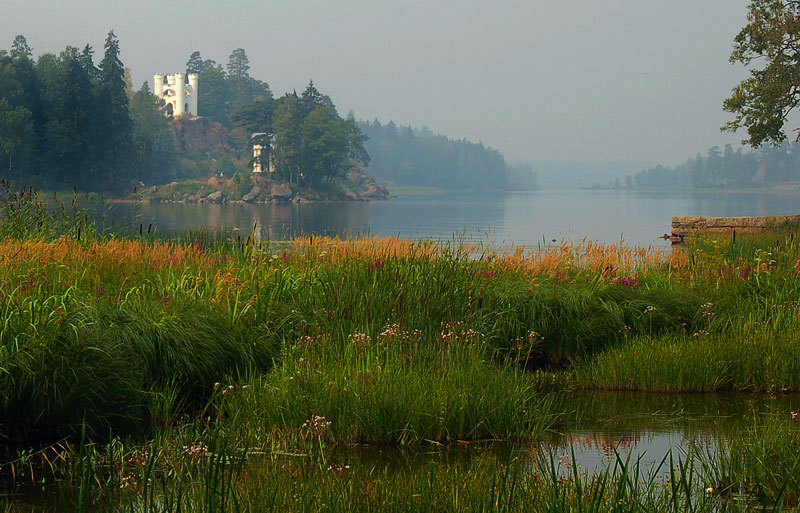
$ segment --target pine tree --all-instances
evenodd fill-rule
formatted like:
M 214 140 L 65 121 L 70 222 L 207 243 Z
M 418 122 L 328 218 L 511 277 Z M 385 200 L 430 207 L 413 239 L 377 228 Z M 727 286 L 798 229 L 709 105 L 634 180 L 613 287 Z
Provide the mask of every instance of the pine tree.
M 105 50 L 103 59 L 100 64 L 100 93 L 98 99 L 100 122 L 104 136 L 103 146 L 100 152 L 101 162 L 105 167 L 102 177 L 98 177 L 98 185 L 107 187 L 118 188 L 128 185 L 129 174 L 126 166 L 132 154 L 132 124 L 129 112 L 129 106 L 124 77 L 125 73 L 124 67 L 119 58 L 119 42 L 112 29 L 108 35 L 104 46 Z
M 298 183 L 300 172 L 300 158 L 301 130 L 302 118 L 300 114 L 300 100 L 294 92 L 281 97 L 277 102 L 273 118 L 273 124 L 274 141 L 273 156 L 278 177 L 292 183 Z
M 194 51 L 190 56 L 190 57 L 186 64 L 186 73 L 188 74 L 192 73 L 199 74 L 204 68 L 204 63 L 199 51 Z
M 100 148 L 98 133 L 94 91 L 89 77 L 76 55 L 70 59 L 60 94 L 59 103 L 47 127 L 47 137 L 51 160 L 56 170 L 56 178 L 62 185 L 88 184 L 96 182 L 97 159 Z
M 26 38 L 22 35 L 17 35 L 12 43 L 11 54 L 12 57 L 23 57 L 30 58 L 32 55 L 32 49 L 28 44 Z
M 227 74 L 233 96 L 232 108 L 231 112 L 237 112 L 244 104 L 249 103 L 251 99 L 248 90 L 248 84 L 250 79 L 249 72 L 249 60 L 244 49 L 238 47 L 229 55 L 229 62 L 227 66 Z
M 83 49 L 80 55 L 79 60 L 80 63 L 87 75 L 93 83 L 97 81 L 98 77 L 98 70 L 94 64 L 93 58 L 94 52 L 90 44 L 86 44 Z

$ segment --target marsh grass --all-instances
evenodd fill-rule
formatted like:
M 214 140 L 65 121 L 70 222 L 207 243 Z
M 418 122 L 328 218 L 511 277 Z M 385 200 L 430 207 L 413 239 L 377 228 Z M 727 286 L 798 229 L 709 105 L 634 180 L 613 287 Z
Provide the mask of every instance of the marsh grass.
M 59 483 L 58 503 L 40 510 L 161 512 L 166 511 L 246 512 L 267 511 L 549 511 L 624 512 L 696 511 L 700 512 L 777 511 L 793 504 L 791 495 L 796 475 L 769 471 L 769 466 L 758 463 L 758 454 L 746 455 L 742 461 L 756 462 L 764 472 L 742 481 L 726 472 L 733 466 L 721 467 L 716 457 L 692 452 L 681 454 L 668 453 L 654 468 L 645 468 L 640 460 L 616 452 L 608 467 L 590 473 L 580 470 L 572 457 L 567 462 L 550 453 L 523 446 L 503 452 L 477 448 L 465 449 L 456 457 L 448 450 L 421 453 L 401 452 L 389 464 L 368 458 L 356 451 L 334 451 L 325 448 L 308 455 L 281 453 L 253 454 L 234 447 L 221 430 L 205 431 L 205 441 L 182 447 L 175 440 L 161 439 L 144 447 L 130 448 L 116 442 L 103 449 L 88 447 L 74 452 L 72 480 Z M 754 450 L 764 444 L 749 439 L 743 443 Z
M 533 379 L 519 368 L 500 368 L 486 360 L 481 333 L 458 326 L 448 326 L 433 338 L 392 325 L 376 335 L 358 333 L 332 339 L 326 336 L 304 337 L 286 351 L 280 365 L 270 373 L 250 381 L 227 396 L 222 408 L 225 417 L 237 416 L 232 425 L 253 434 L 254 439 L 262 438 L 262 444 L 302 444 L 310 437 L 331 442 L 403 444 L 425 441 L 448 443 L 463 440 L 536 438 L 551 422 L 548 404 L 535 390 Z M 309 423 L 317 416 L 325 419 L 326 427 L 320 432 L 309 433 Z
M 703 458 L 703 471 L 705 478 L 719 495 L 728 497 L 740 494 L 749 494 L 761 503 L 775 503 L 780 502 L 796 508 L 800 503 L 800 423 L 795 412 L 784 412 L 779 416 L 774 415 L 761 419 L 756 419 L 749 428 L 736 434 L 717 451 Z
M 347 469 L 337 467 L 330 449 L 352 443 L 416 446 L 496 439 L 532 442 L 561 413 L 541 390 L 567 386 L 648 391 L 702 391 L 777 392 L 800 389 L 797 346 L 800 252 L 790 227 L 749 239 L 702 239 L 675 254 L 583 241 L 532 253 L 518 247 L 504 253 L 454 240 L 450 244 L 369 237 L 345 240 L 307 236 L 279 243 L 240 233 L 162 232 L 150 226 L 100 228 L 77 203 L 54 214 L 31 192 L 9 196 L 8 190 L 0 209 L 0 460 L 15 473 L 26 464 L 65 470 L 68 507 L 142 511 L 168 510 L 241 511 L 332 509 L 520 511 L 535 503 L 545 510 L 628 511 L 736 511 L 742 503 L 700 493 L 701 483 L 679 463 L 665 486 L 643 488 L 630 482 L 631 461 L 608 473 L 566 479 L 514 458 L 503 462 L 484 454 L 465 466 L 435 463 L 392 473 L 376 464 Z M 722 459 L 709 463 L 720 472 L 717 482 L 748 478 L 747 492 L 768 504 L 794 499 L 796 487 L 782 472 L 755 465 L 772 454 L 758 438 L 740 442 L 754 451 L 749 462 Z M 247 473 L 241 456 L 244 447 L 270 455 L 261 474 Z M 788 458 L 791 437 L 776 428 L 771 448 L 779 458 Z M 277 452 L 301 455 L 287 463 Z M 114 442 L 127 435 L 133 442 Z

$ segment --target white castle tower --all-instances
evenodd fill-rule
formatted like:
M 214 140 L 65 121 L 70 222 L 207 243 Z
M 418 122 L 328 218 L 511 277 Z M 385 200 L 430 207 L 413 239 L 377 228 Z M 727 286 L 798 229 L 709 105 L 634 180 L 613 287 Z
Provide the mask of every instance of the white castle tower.
M 198 116 L 198 75 L 193 73 L 188 74 L 188 86 L 184 79 L 184 74 L 178 73 L 176 74 L 169 74 L 165 76 L 160 74 L 154 74 L 154 95 L 162 99 L 166 102 L 167 110 L 166 115 L 178 116 L 185 113 L 194 116 Z

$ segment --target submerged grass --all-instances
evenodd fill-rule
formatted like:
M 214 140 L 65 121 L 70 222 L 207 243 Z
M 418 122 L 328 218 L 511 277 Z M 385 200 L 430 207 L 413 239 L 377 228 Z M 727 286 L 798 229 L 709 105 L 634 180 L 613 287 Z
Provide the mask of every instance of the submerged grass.
M 502 451 L 469 448 L 420 453 L 406 450 L 393 453 L 391 460 L 375 460 L 368 454 L 353 450 L 342 452 L 320 446 L 305 453 L 254 453 L 236 448 L 221 430 L 210 430 L 190 445 L 179 446 L 174 440 L 161 439 L 135 450 L 117 442 L 102 450 L 90 447 L 76 451 L 71 458 L 71 480 L 60 482 L 57 497 L 39 505 L 38 510 L 163 512 L 167 511 L 240 512 L 273 511 L 466 511 L 643 512 L 686 511 L 708 512 L 779 511 L 796 506 L 797 477 L 790 465 L 782 472 L 772 472 L 761 462 L 763 442 L 750 439 L 738 448 L 749 450 L 732 462 L 728 455 L 680 454 L 668 453 L 655 468 L 646 468 L 638 459 L 616 452 L 609 466 L 590 473 L 580 470 L 572 458 L 566 462 L 548 451 L 525 445 Z M 787 463 L 795 461 L 786 451 Z

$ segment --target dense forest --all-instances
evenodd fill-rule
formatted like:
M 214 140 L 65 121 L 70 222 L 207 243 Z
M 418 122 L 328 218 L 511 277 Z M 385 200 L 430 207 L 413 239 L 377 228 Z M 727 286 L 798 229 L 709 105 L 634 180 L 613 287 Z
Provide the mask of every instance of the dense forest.
M 629 179 L 628 184 L 643 188 L 731 189 L 773 186 L 800 181 L 800 142 L 786 142 L 776 148 L 771 146 L 745 152 L 741 147 L 735 151 L 727 144 L 722 151 L 716 146 L 711 148 L 705 157 L 699 154 L 674 168 L 670 168 L 660 165 L 640 172 L 633 176 L 633 184 Z
M 174 154 L 172 141 L 164 137 L 167 123 L 153 97 L 142 93 L 131 97 L 125 78 L 125 70 L 119 58 L 119 42 L 111 31 L 105 42 L 103 59 L 95 66 L 92 49 L 88 44 L 81 49 L 69 46 L 58 55 L 45 53 L 35 60 L 24 36 L 16 36 L 10 51 L 0 50 L 0 151 L 8 177 L 26 184 L 48 184 L 54 187 L 72 187 L 77 185 L 89 189 L 114 189 L 142 179 L 155 168 L 172 165 Z
M 359 127 L 368 138 L 365 147 L 371 157 L 370 173 L 377 178 L 399 185 L 414 185 L 440 187 L 451 189 L 506 189 L 509 185 L 509 168 L 501 153 L 480 143 L 475 143 L 464 140 L 452 140 L 443 135 L 433 133 L 426 127 L 416 129 L 409 126 L 397 126 L 391 121 L 384 125 L 377 120 L 370 122 L 360 122 Z M 534 183 L 536 177 L 529 175 Z
M 105 42 L 103 59 L 95 66 L 91 45 L 80 49 L 68 46 L 58 55 L 47 53 L 34 59 L 32 50 L 23 36 L 16 36 L 10 51 L 0 50 L 0 166 L 6 176 L 23 184 L 52 189 L 79 187 L 86 190 L 127 191 L 140 184 L 162 183 L 182 177 L 170 121 L 164 114 L 164 102 L 153 95 L 147 82 L 134 92 L 128 71 L 121 62 L 119 41 L 111 31 Z M 230 134 L 235 133 L 248 144 L 259 143 L 268 148 L 262 155 L 264 168 L 271 157 L 277 179 L 293 184 L 314 187 L 357 166 L 364 166 L 370 161 L 363 145 L 364 138 L 354 120 L 340 118 L 330 97 L 319 92 L 311 82 L 301 96 L 294 92 L 275 100 L 267 84 L 250 76 L 248 58 L 243 48 L 232 51 L 226 68 L 211 60 L 203 60 L 198 52 L 191 53 L 185 71 L 199 74 L 199 114 L 219 123 Z M 248 172 L 249 162 L 246 158 L 237 165 L 229 164 L 226 172 Z M 220 165 L 200 167 L 209 171 L 222 172 Z M 253 132 L 260 134 L 255 140 L 249 137 Z

